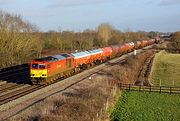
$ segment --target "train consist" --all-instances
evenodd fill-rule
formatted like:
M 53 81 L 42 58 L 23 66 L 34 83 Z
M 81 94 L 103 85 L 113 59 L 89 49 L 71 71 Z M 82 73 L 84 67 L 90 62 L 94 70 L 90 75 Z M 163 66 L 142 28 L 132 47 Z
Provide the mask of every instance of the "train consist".
M 129 52 L 133 51 L 134 49 L 138 49 L 154 44 L 154 43 L 159 41 L 159 39 L 155 38 L 157 39 L 152 39 L 126 43 L 122 45 L 114 45 L 107 47 L 90 50 L 73 53 L 69 54 L 67 53 L 63 53 L 56 55 L 46 57 L 38 59 L 33 60 L 30 64 L 30 74 L 31 80 L 33 84 L 46 84 L 50 83 L 55 80 L 62 77 L 62 78 L 73 74 L 83 69 L 93 65 L 96 64 L 104 62 L 112 58 L 117 57 Z

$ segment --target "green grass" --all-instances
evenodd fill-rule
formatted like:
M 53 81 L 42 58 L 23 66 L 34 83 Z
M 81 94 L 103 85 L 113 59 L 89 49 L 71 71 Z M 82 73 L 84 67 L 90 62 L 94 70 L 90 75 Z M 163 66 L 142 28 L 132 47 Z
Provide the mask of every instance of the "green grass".
M 160 81 L 162 86 L 180 86 L 180 54 L 171 54 L 163 52 L 161 52 L 157 54 L 156 55 L 153 63 L 152 70 L 150 78 L 152 83 L 155 85 L 160 85 Z
M 122 96 L 119 99 L 114 109 L 111 113 L 111 120 L 114 121 L 176 121 L 180 120 L 180 99 L 179 95 L 160 94 L 158 93 L 138 92 L 123 92 Z

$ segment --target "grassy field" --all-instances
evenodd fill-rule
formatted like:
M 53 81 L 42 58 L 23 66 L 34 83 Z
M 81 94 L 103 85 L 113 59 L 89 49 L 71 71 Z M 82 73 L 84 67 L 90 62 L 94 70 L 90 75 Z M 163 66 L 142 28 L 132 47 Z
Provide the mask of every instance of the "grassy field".
M 111 120 L 114 121 L 178 121 L 180 118 L 180 100 L 179 95 L 172 95 L 166 94 L 138 92 L 123 92 L 122 96 L 119 99 L 116 105 L 111 114 Z
M 162 86 L 171 86 L 175 85 L 176 86 L 180 86 L 180 54 L 171 54 L 163 52 L 159 52 L 161 53 L 156 54 L 153 64 L 152 71 L 150 76 L 151 82 L 155 85 L 160 85 L 160 82 Z

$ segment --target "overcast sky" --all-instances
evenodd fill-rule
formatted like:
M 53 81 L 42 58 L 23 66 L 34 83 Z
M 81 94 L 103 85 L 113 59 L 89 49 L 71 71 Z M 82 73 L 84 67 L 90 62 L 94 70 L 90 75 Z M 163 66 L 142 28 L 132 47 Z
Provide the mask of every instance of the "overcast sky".
M 62 30 L 68 30 L 81 31 L 88 28 L 94 29 L 101 23 L 109 23 L 119 30 L 123 31 L 129 28 L 134 31 L 142 30 L 149 31 L 153 30 L 154 31 L 171 32 L 180 30 L 180 0 L 0 0 L 0 10 L 15 14 L 19 14 L 23 16 L 23 19 L 27 20 L 35 24 L 39 27 L 41 31 L 56 30 L 59 28 Z

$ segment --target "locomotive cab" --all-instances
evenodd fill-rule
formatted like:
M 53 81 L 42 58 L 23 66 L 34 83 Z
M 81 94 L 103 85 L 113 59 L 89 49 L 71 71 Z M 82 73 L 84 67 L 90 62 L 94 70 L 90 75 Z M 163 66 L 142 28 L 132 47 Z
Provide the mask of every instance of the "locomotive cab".
M 36 81 L 38 80 L 45 81 L 47 77 L 47 64 L 42 62 L 32 62 L 30 65 L 30 70 L 31 68 L 30 72 L 30 76 L 33 83 L 36 82 L 34 83 L 38 83 Z

